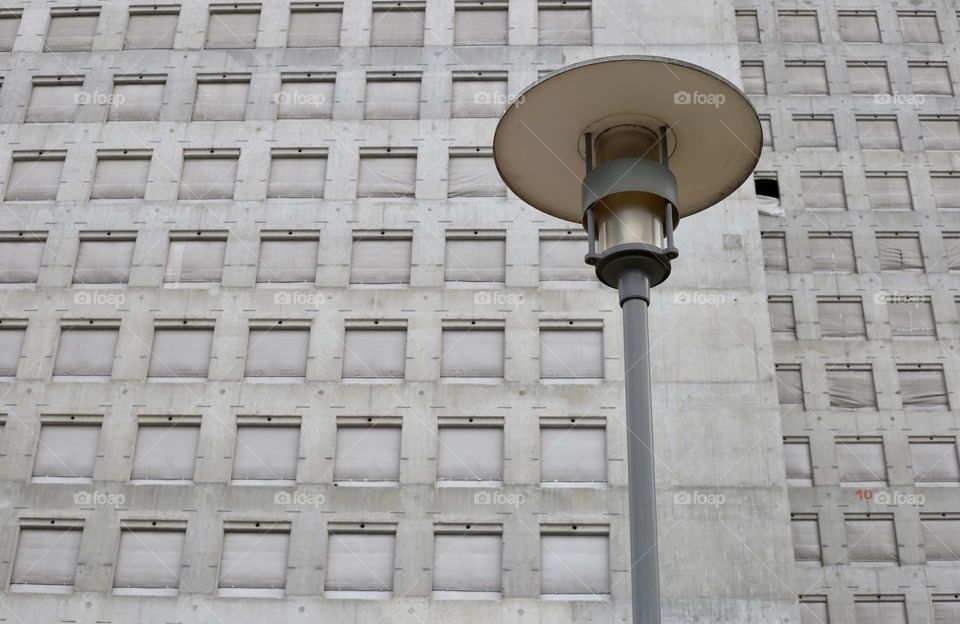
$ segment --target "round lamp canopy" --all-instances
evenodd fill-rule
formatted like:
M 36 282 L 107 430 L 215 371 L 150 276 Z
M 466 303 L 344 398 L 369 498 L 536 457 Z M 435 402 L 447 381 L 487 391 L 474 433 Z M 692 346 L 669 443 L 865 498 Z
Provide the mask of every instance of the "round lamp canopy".
M 704 68 L 674 59 L 649 56 L 621 56 L 601 58 L 568 66 L 546 76 L 520 93 L 502 116 L 495 132 L 493 150 L 497 168 L 506 185 L 524 201 L 543 212 L 571 222 L 582 222 L 584 209 L 580 191 L 586 172 L 587 134 L 593 139 L 589 151 L 604 160 L 619 157 L 620 146 L 644 144 L 642 134 L 649 131 L 648 152 L 642 157 L 657 161 L 660 155 L 659 134 L 665 128 L 670 171 L 676 179 L 676 212 L 682 218 L 708 208 L 734 192 L 753 172 L 762 149 L 762 130 L 758 114 L 742 92 L 730 82 Z

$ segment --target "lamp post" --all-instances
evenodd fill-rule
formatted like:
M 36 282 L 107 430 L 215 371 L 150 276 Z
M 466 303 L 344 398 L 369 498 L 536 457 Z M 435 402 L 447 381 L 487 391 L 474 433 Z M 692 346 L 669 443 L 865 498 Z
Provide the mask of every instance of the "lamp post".
M 706 69 L 679 60 L 647 56 L 621 56 L 596 59 L 562 68 L 526 88 L 502 115 L 494 135 L 494 155 L 498 171 L 508 187 L 530 206 L 555 217 L 582 224 L 587 233 L 586 263 L 595 267 L 599 281 L 618 290 L 623 315 L 633 616 L 635 624 L 660 624 L 659 573 L 648 325 L 650 289 L 666 280 L 679 253 L 674 245 L 674 229 L 681 219 L 714 205 L 735 191 L 755 169 L 762 146 L 762 130 L 756 111 L 737 87 Z

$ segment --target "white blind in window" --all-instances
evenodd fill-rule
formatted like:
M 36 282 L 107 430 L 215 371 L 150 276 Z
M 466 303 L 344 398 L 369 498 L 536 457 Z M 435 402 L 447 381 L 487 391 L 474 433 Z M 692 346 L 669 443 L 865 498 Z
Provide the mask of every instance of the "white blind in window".
M 607 536 L 567 535 L 543 535 L 541 539 L 541 581 L 543 594 L 608 594 L 610 587 L 609 570 L 609 541 Z
M 955 561 L 960 560 L 960 520 L 953 517 L 942 517 L 931 515 L 921 515 L 921 525 L 924 545 L 927 561 Z
M 299 426 L 252 426 L 242 425 L 237 427 L 237 435 L 232 478 L 236 480 L 264 480 L 275 481 L 279 480 L 292 481 L 296 480 L 299 448 L 300 430 Z
M 425 13 L 424 9 L 399 4 L 387 8 L 374 10 L 371 28 L 371 46 L 422 46 L 424 42 L 424 33 Z
M 603 378 L 603 360 L 602 329 L 575 329 L 573 330 L 540 330 L 540 352 L 541 378 L 550 379 L 579 378 Z
M 786 271 L 788 267 L 786 240 L 784 236 L 774 236 L 764 235 L 761 239 L 765 270 L 775 270 Z
M 165 83 L 126 83 L 115 85 L 112 100 L 109 105 L 108 114 L 108 121 L 159 121 Z
M 332 117 L 335 89 L 335 80 L 283 80 L 280 93 L 277 97 L 278 105 L 277 119 L 328 119 Z
M 305 377 L 308 357 L 309 329 L 250 329 L 245 368 L 245 377 Z
M 33 529 L 24 528 L 20 530 L 19 541 L 10 584 L 28 584 L 73 586 L 78 561 L 82 530 L 78 528 L 64 529 Z
M 606 482 L 607 475 L 606 428 L 578 428 L 541 428 L 541 482 Z
M 890 92 L 889 78 L 886 63 L 882 62 L 862 62 L 858 63 L 848 62 L 847 66 L 849 83 L 851 92 L 857 94 L 881 94 Z
M 758 18 L 756 11 L 736 11 L 736 24 L 738 41 L 743 42 L 760 42 L 760 37 Z
M 929 95 L 953 95 L 953 90 L 950 73 L 946 64 L 911 63 L 907 66 L 914 93 Z
M 503 429 L 491 427 L 451 427 L 441 426 L 438 432 L 437 479 L 442 480 L 473 481 L 500 481 L 503 477 Z
M 148 375 L 154 377 L 186 378 L 191 377 L 205 378 L 208 373 L 213 334 L 213 329 L 159 329 L 155 330 Z
M 455 118 L 465 118 L 496 117 L 503 111 L 507 103 L 507 81 L 503 79 L 486 80 L 453 78 L 452 87 L 452 101 L 451 116 Z
M 831 407 L 855 409 L 876 407 L 876 400 L 873 376 L 871 370 L 857 369 L 827 369 L 827 375 L 828 389 Z
M 932 13 L 900 13 L 899 16 L 903 41 L 906 43 L 939 43 L 941 40 L 939 27 L 936 14 Z
M 780 13 L 779 18 L 779 23 L 782 40 L 792 42 L 820 42 L 820 33 L 818 21 L 816 13 L 805 13 Z
M 115 588 L 128 588 L 173 589 L 178 587 L 180 574 L 182 554 L 185 537 L 185 531 L 125 530 L 121 532 L 114 584 Z
M 920 122 L 924 146 L 927 150 L 960 150 L 960 120 L 947 118 L 921 118 Z
M 420 80 L 383 80 L 368 80 L 366 87 L 366 94 L 364 108 L 364 119 L 419 119 L 421 85 Z
M 73 280 L 74 284 L 124 284 L 128 282 L 134 252 L 135 240 L 81 240 Z
M 226 248 L 226 241 L 213 239 L 200 239 L 196 240 L 171 240 L 169 248 L 164 281 L 170 283 L 197 283 L 220 282 L 222 273 L 224 256 Z
M 445 329 L 442 333 L 442 377 L 488 377 L 497 378 L 504 376 L 504 331 L 499 329 Z
M 179 15 L 178 13 L 139 13 L 130 15 L 124 40 L 124 49 L 171 49 L 174 43 Z
M 935 408 L 948 407 L 948 397 L 943 368 L 921 368 L 899 369 L 898 374 L 901 390 L 901 395 L 904 407 L 913 408 L 925 408 L 930 407 Z
M 459 8 L 455 10 L 454 45 L 506 45 L 508 41 L 508 8 Z
M 817 304 L 821 336 L 826 337 L 841 338 L 862 336 L 866 335 L 865 323 L 862 304 L 859 300 L 855 301 L 837 300 L 819 300 Z
M 813 473 L 811 460 L 809 443 L 800 441 L 789 441 L 784 443 L 784 448 L 787 482 L 789 486 L 798 487 L 811 487 L 813 484 Z
M 280 589 L 285 588 L 289 546 L 289 532 L 239 532 L 229 531 L 224 533 L 220 578 L 220 588 Z
M 150 158 L 103 158 L 98 159 L 91 191 L 91 199 L 115 199 L 140 198 L 144 197 L 151 162 Z
M 191 157 L 184 159 L 180 182 L 179 199 L 233 199 L 238 163 L 238 157 Z
M 400 472 L 400 459 L 401 427 L 346 427 L 340 426 L 337 430 L 336 454 L 334 476 L 334 481 L 398 481 Z
M 837 458 L 840 477 L 840 482 L 845 485 L 874 484 L 886 484 L 887 476 L 883 446 L 882 442 L 838 441 L 836 445 Z
M 21 20 L 19 15 L 5 15 L 0 17 L 0 51 L 11 51 L 12 49 Z
M 841 175 L 825 175 L 805 173 L 801 175 L 801 193 L 805 205 L 811 208 L 824 209 L 842 209 L 846 208 L 845 186 Z M 832 129 L 832 122 L 827 122 Z M 835 146 L 835 136 L 832 142 Z
M 873 176 L 867 175 L 866 180 L 867 192 L 871 208 L 880 209 L 912 209 L 912 198 L 910 190 L 909 179 L 905 176 Z
M 908 624 L 905 603 L 897 601 L 892 601 L 888 602 L 884 601 L 859 601 L 855 603 L 855 620 L 857 624 Z
M 448 171 L 448 197 L 505 197 L 506 189 L 498 173 L 492 157 L 464 156 L 451 156 Z
M 260 251 L 257 273 L 257 283 L 314 283 L 316 279 L 319 240 L 261 240 Z
M 362 198 L 371 197 L 414 197 L 416 184 L 416 156 L 389 157 L 375 156 L 362 156 L 360 161 L 357 196 Z
M 8 201 L 31 201 L 52 200 L 56 199 L 64 161 L 63 157 L 52 159 L 15 159 L 12 165 L 4 197 Z
M 827 606 L 826 602 L 802 602 L 799 604 L 800 614 L 800 624 L 829 624 Z
M 39 275 L 45 243 L 41 241 L 0 241 L 0 283 L 36 283 Z
M 342 11 L 339 7 L 335 10 L 292 10 L 287 43 L 287 48 L 310 47 L 334 47 L 339 45 L 341 32 Z
M 34 85 L 31 92 L 29 103 L 25 117 L 25 122 L 74 122 L 78 108 L 83 87 L 79 83 L 60 85 Z
M 900 271 L 909 270 L 923 271 L 924 266 L 919 236 L 877 236 L 876 240 L 881 270 L 896 270 Z
M 779 402 L 780 404 L 791 405 L 803 405 L 804 401 L 801 371 L 799 367 L 795 368 L 776 367 L 776 374 Z
M 811 262 L 814 271 L 856 272 L 856 266 L 854 253 L 853 242 L 851 237 L 812 236 L 809 238 Z
M 118 330 L 113 328 L 93 329 L 64 327 L 61 332 L 60 342 L 54 367 L 54 375 L 73 376 L 110 376 L 112 371 Z
M 885 118 L 868 117 L 857 119 L 857 132 L 862 149 L 900 149 L 902 145 L 901 140 L 899 126 L 896 118 L 887 119 Z M 870 181 L 868 178 L 868 186 Z
M 454 239 L 448 238 L 446 242 L 445 257 L 445 280 L 449 282 L 503 282 L 505 278 L 505 239 Z
M 821 64 L 787 64 L 785 68 L 785 75 L 787 90 L 791 94 L 825 95 L 829 93 L 825 66 Z
M 135 453 L 131 478 L 145 480 L 177 480 L 188 481 L 193 479 L 198 445 L 199 425 L 172 425 L 142 425 L 138 427 Z
M 881 42 L 879 26 L 876 13 L 872 11 L 864 12 L 856 12 L 840 13 L 839 18 L 840 35 L 842 40 L 848 42 Z
M 960 270 L 960 235 L 952 234 L 948 236 L 945 234 L 944 239 L 945 254 L 947 262 L 947 268 L 951 271 Z M 3 246 L 0 242 L 0 253 L 1 255 Z M 4 264 L 0 261 L 0 265 Z
M 210 12 L 205 48 L 253 48 L 256 44 L 260 15 L 259 10 L 238 12 L 228 11 Z
M 498 535 L 436 535 L 434 545 L 433 589 L 437 591 L 475 591 L 498 592 L 502 587 L 502 537 Z
M 832 118 L 828 119 L 803 117 L 794 118 L 795 129 L 798 147 L 821 148 L 837 148 L 837 140 L 834 122 Z
M 33 473 L 33 477 L 51 477 L 88 479 L 93 477 L 100 431 L 100 425 L 60 424 L 41 425 L 41 427 Z
M 933 601 L 934 624 L 954 624 L 960 621 L 960 600 L 949 601 L 942 600 Z
M 25 334 L 25 330 L 21 328 L 0 328 L 0 377 L 14 377 L 16 376 L 22 351 L 22 347 Z
M 888 302 L 886 306 L 891 329 L 891 334 L 896 337 L 920 337 L 936 335 L 936 326 L 932 306 L 929 300 L 913 302 Z
M 586 281 L 595 279 L 594 269 L 584 262 L 587 246 L 585 239 L 573 238 L 551 239 L 541 238 L 539 249 L 540 279 L 544 281 Z
M 753 62 L 749 63 L 743 63 L 741 67 L 741 75 L 743 83 L 744 93 L 751 94 L 761 95 L 766 93 L 765 72 L 762 62 Z
M 587 8 L 540 8 L 539 13 L 539 45 L 592 45 L 591 9 Z
M 325 590 L 330 591 L 391 591 L 393 587 L 395 535 L 389 534 L 354 534 L 336 533 L 329 535 L 327 547 L 328 554 L 326 571 Z
M 934 197 L 935 204 L 938 209 L 947 209 L 949 210 L 960 209 L 960 175 L 933 174 L 931 177 L 931 185 Z
M 795 561 L 800 562 L 821 562 L 821 547 L 818 522 L 815 518 L 792 518 L 791 523 Z
M 269 183 L 267 196 L 271 198 L 322 198 L 324 193 L 327 159 L 321 156 L 297 157 L 273 156 L 271 160 Z
M 86 51 L 91 49 L 99 15 L 56 15 L 51 17 L 45 41 L 45 51 Z
M 957 452 L 957 445 L 955 439 L 946 441 L 910 441 L 910 447 L 914 478 L 918 484 L 952 484 L 960 482 L 960 459 Z
M 199 82 L 197 86 L 192 117 L 194 121 L 213 121 L 222 120 L 235 121 L 244 120 L 249 87 L 249 82 L 217 82 Z
M 787 300 L 774 300 L 768 301 L 768 307 L 770 315 L 771 326 L 771 330 L 773 334 L 795 335 L 796 331 L 796 325 L 792 299 Z
M 411 239 L 355 239 L 353 243 L 350 279 L 351 284 L 395 284 L 410 283 L 412 243 Z
M 894 522 L 892 518 L 878 517 L 879 518 L 849 519 L 845 521 L 846 539 L 849 555 L 849 562 L 898 562 L 898 554 Z M 888 622 L 884 619 L 883 624 Z

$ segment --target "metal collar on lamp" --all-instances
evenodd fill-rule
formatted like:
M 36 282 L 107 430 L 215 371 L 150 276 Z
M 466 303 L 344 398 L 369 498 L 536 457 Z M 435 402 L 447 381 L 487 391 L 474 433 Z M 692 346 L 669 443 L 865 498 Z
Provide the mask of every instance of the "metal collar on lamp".
M 582 224 L 588 232 L 587 262 L 596 266 L 599 279 L 614 288 L 625 266 L 642 264 L 652 287 L 666 279 L 677 251 L 673 246 L 673 231 L 679 220 L 714 205 L 735 191 L 755 169 L 762 146 L 762 130 L 757 112 L 737 87 L 711 71 L 679 60 L 649 56 L 622 56 L 602 58 L 568 66 L 543 78 L 520 93 L 499 121 L 494 138 L 494 156 L 498 171 L 509 188 L 531 206 L 552 216 Z

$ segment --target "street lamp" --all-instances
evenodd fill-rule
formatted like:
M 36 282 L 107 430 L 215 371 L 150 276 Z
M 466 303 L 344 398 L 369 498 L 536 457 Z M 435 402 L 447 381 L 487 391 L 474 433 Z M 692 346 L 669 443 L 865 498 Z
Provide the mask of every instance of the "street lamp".
M 671 261 L 678 257 L 673 235 L 679 220 L 716 204 L 736 190 L 755 169 L 762 146 L 762 129 L 757 113 L 738 87 L 702 67 L 674 59 L 646 56 L 620 56 L 602 58 L 567 66 L 541 79 L 521 92 L 498 121 L 493 148 L 497 169 L 508 187 L 527 203 L 546 214 L 583 225 L 587 233 L 586 263 L 594 266 L 600 282 L 618 289 L 623 316 L 633 611 L 635 624 L 660 624 L 660 613 L 652 413 L 647 314 L 651 287 L 661 284 L 671 273 Z

